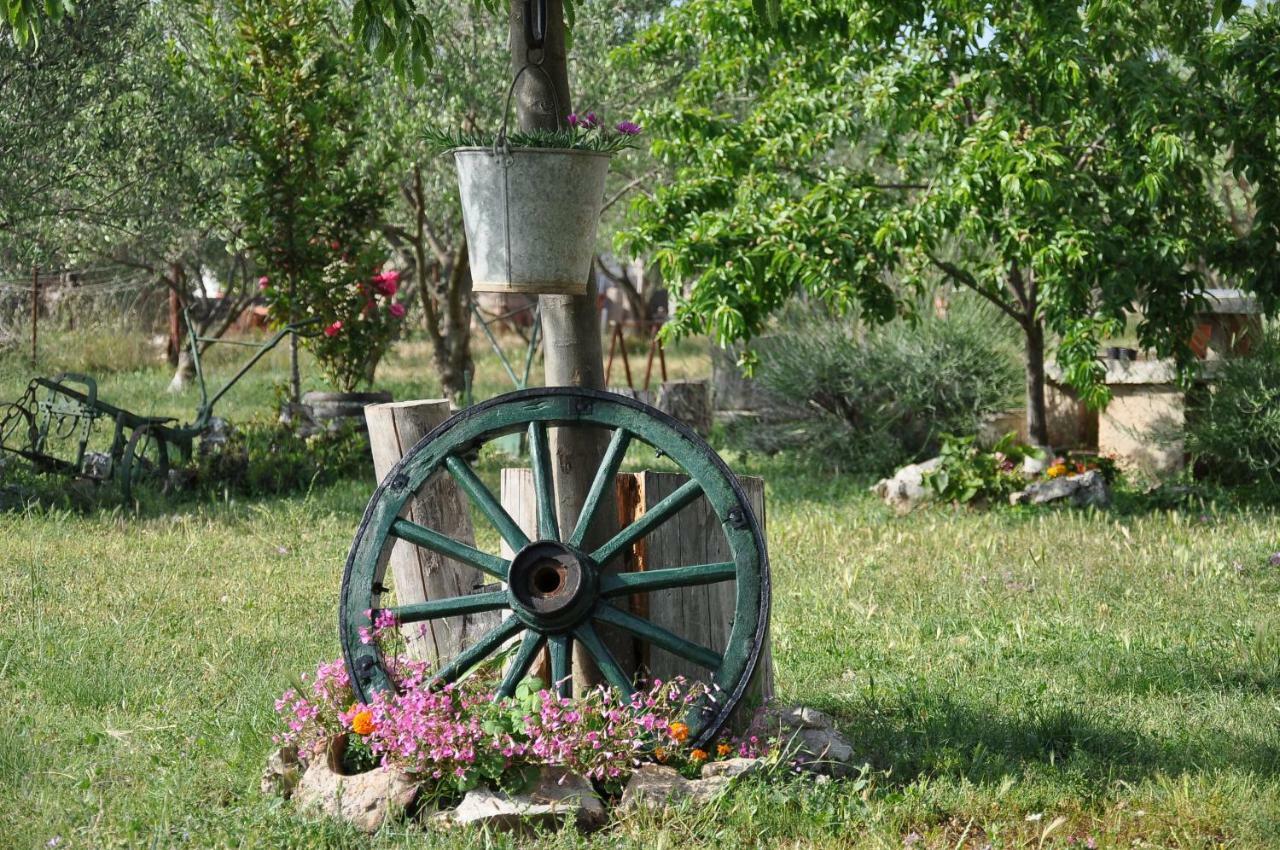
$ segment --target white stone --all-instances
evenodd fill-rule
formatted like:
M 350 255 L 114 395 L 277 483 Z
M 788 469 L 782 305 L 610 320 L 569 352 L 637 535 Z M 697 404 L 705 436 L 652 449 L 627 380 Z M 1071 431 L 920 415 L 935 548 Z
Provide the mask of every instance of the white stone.
M 655 764 L 644 764 L 634 773 L 625 787 L 620 806 L 625 812 L 638 808 L 658 809 L 684 799 L 700 804 L 712 801 L 727 789 L 731 781 L 730 777 L 718 776 L 696 780 L 685 779 L 674 768 Z
M 371 834 L 377 831 L 389 817 L 401 814 L 411 806 L 418 792 L 418 785 L 400 770 L 382 767 L 361 774 L 345 775 L 333 771 L 325 758 L 316 758 L 309 765 L 293 795 L 293 799 L 300 810 L 317 810 L 331 817 L 346 821 L 362 831 Z
M 432 817 L 437 824 L 448 827 L 477 826 L 500 832 L 527 832 L 535 828 L 560 828 L 571 823 L 584 832 L 601 828 L 608 821 L 608 812 L 588 780 L 559 767 L 543 767 L 534 788 L 528 793 L 513 795 L 487 788 L 478 788 L 468 792 L 456 809 L 438 813 Z
M 785 707 L 765 706 L 758 711 L 752 722 L 750 732 L 763 741 L 775 741 L 782 750 L 783 760 L 806 772 L 841 777 L 850 775 L 855 771 L 854 758 L 855 754 L 852 745 L 836 727 L 832 718 L 820 711 L 806 707 Z
M 269 756 L 260 781 L 260 789 L 264 795 L 277 796 L 287 799 L 291 797 L 301 778 L 301 766 L 299 761 L 297 748 L 293 746 L 285 746 L 275 750 Z
M 891 506 L 902 511 L 909 510 L 921 501 L 932 497 L 932 493 L 924 486 L 923 477 L 925 473 L 935 470 L 941 463 L 941 458 L 934 458 L 918 464 L 913 464 L 900 468 L 892 478 L 883 479 L 872 486 L 872 492 Z

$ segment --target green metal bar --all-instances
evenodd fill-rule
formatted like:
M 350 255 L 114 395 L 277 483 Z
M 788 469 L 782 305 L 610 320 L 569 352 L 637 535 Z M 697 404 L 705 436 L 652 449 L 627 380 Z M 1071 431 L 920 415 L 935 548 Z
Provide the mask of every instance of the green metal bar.
M 701 485 L 692 478 L 625 528 L 590 556 L 599 565 L 604 566 L 622 551 L 668 520 L 702 493 Z
M 503 538 L 514 550 L 518 551 L 529 543 L 529 538 L 465 461 L 455 455 L 450 455 L 445 460 L 445 465 L 472 501 L 493 524 Z
M 389 527 L 390 534 L 397 538 L 431 550 L 445 556 L 470 565 L 505 582 L 510 562 L 454 540 L 426 527 L 405 519 L 398 519 Z
M 432 682 L 450 683 L 482 660 L 493 653 L 507 640 L 522 630 L 526 626 L 517 618 L 513 616 L 507 618 L 503 623 L 488 632 L 477 642 L 459 654 L 432 677 Z
M 607 488 L 613 486 L 618 471 L 624 459 L 632 437 L 631 432 L 619 427 L 613 435 L 585 500 L 569 542 L 572 547 L 581 547 Z
M 630 697 L 635 690 L 632 682 L 592 626 L 587 622 L 574 629 L 574 635 L 584 646 L 596 662 L 597 666 L 611 685 L 625 696 Z
M 551 689 L 563 697 L 568 697 L 572 695 L 572 661 L 571 640 L 568 634 L 548 636 L 551 660 Z
M 494 591 L 465 596 L 434 600 L 386 609 L 392 612 L 400 624 L 420 622 L 447 617 L 502 609 L 508 607 L 508 597 L 506 591 Z
M 541 334 L 541 305 L 539 301 L 534 311 L 533 324 L 521 382 L 518 386 L 522 389 L 528 386 L 532 365 Z
M 679 587 L 705 585 L 735 579 L 738 566 L 733 562 L 709 564 L 635 572 L 610 573 L 600 576 L 600 597 L 611 598 L 637 592 L 646 592 Z
M 542 539 L 559 541 L 560 537 L 558 526 L 556 501 L 550 456 L 547 428 L 545 422 L 534 421 L 529 424 L 528 432 L 531 462 L 537 503 L 538 533 Z
M 664 628 L 644 619 L 621 610 L 607 603 L 600 603 L 594 611 L 595 618 L 619 628 L 629 633 L 648 641 L 652 644 L 709 670 L 716 671 L 723 662 L 723 657 L 714 651 L 687 640 Z
M 197 421 L 203 421 L 206 425 L 214 406 L 253 366 L 276 346 L 285 337 L 296 332 L 297 326 L 292 324 L 286 326 L 274 334 L 269 340 L 262 344 L 258 351 L 210 398 L 202 404 L 197 414 Z M 200 376 L 199 354 L 194 357 L 197 373 Z M 203 393 L 203 378 L 201 374 L 201 384 Z M 193 343 L 193 350 L 199 347 Z M 308 321 L 299 324 L 311 323 L 312 319 Z
M 499 357 L 501 363 L 517 390 L 524 388 L 510 364 L 499 343 L 473 301 L 471 305 L 471 310 L 481 327 L 495 352 Z
M 544 640 L 543 636 L 533 631 L 526 631 L 516 655 L 511 662 L 497 691 L 499 698 L 510 697 L 514 694 L 516 686 L 526 674 L 533 661 L 534 656 L 543 644 Z

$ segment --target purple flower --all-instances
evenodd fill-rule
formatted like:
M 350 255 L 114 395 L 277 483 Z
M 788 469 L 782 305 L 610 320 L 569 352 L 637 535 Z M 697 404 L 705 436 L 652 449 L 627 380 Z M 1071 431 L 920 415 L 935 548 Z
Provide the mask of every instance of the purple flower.
M 1277 553 L 1272 554 L 1268 560 L 1269 565 L 1273 566 L 1280 567 L 1280 552 L 1275 552 Z
M 633 122 L 627 121 L 623 121 L 616 125 L 617 132 L 623 135 L 630 136 L 634 136 L 641 133 L 641 127 Z
M 580 117 L 575 113 L 570 113 L 566 119 L 566 123 L 571 127 L 577 127 L 581 121 Z
M 580 119 L 584 129 L 593 129 L 599 126 L 600 122 L 595 113 L 593 112 L 589 112 Z

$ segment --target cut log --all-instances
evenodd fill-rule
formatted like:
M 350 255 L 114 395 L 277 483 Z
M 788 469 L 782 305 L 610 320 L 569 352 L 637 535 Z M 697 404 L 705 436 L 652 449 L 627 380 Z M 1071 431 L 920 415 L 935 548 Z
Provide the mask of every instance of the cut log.
M 633 602 L 639 614 L 685 638 L 721 653 L 728 644 L 735 608 L 736 583 L 727 582 L 695 587 L 661 590 L 638 596 Z M 699 498 L 636 544 L 629 570 L 648 570 L 730 560 L 731 554 L 717 518 L 706 498 Z M 647 472 L 618 476 L 634 491 L 618 498 L 631 506 L 632 518 L 637 518 L 690 479 L 681 473 Z M 691 680 L 706 677 L 703 669 L 662 649 L 646 647 L 639 661 L 652 677 L 666 680 L 678 675 Z M 773 665 L 767 632 L 757 669 L 735 719 L 749 721 L 752 708 L 773 697 Z M 764 480 L 757 477 L 738 477 L 748 501 L 767 540 Z
M 673 381 L 661 383 L 657 393 L 657 408 L 692 428 L 701 435 L 705 436 L 709 433 L 712 422 L 712 408 L 710 384 L 704 380 L 694 381 Z
M 397 605 L 403 605 L 470 594 L 489 579 L 475 568 L 404 541 L 395 542 L 389 563 Z M 377 479 L 380 483 L 396 463 L 414 444 L 451 415 L 448 400 L 426 400 L 368 405 L 364 410 Z M 409 656 L 434 663 L 449 660 L 501 620 L 498 612 L 485 612 L 406 626 L 403 630 Z M 468 545 L 475 543 L 468 500 L 449 475 L 438 475 L 415 497 L 408 502 L 402 516 Z

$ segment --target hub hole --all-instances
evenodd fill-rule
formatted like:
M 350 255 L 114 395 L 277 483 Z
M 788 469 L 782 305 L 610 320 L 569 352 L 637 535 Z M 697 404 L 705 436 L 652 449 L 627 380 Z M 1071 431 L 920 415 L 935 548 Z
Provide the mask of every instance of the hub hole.
M 542 596 L 551 596 L 561 589 L 564 583 L 563 566 L 554 562 L 548 562 L 538 566 L 533 572 L 532 585 L 536 593 Z

